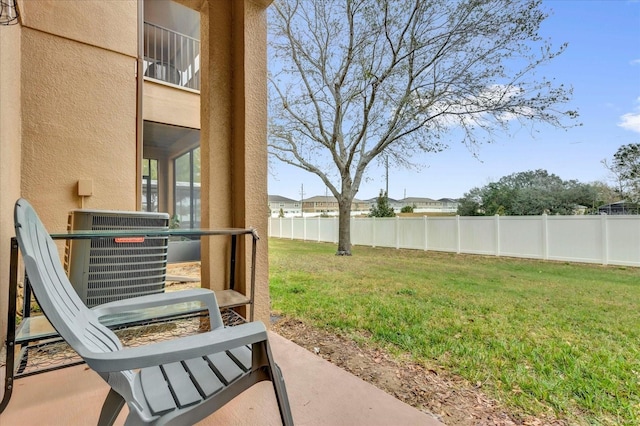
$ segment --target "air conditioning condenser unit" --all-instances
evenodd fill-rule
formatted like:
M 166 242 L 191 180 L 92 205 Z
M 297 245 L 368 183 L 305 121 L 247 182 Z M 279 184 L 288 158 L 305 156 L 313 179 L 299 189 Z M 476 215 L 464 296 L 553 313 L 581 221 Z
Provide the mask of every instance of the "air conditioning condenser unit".
M 139 296 L 163 292 L 165 287 L 168 243 L 168 236 L 137 238 L 103 238 L 67 240 L 64 263 L 70 280 L 74 288 L 86 305 L 90 307 L 109 302 Z M 107 211 L 81 209 L 70 211 L 68 230 L 118 230 L 151 228 L 156 229 L 169 229 L 169 215 L 165 213 L 136 212 L 128 211 Z

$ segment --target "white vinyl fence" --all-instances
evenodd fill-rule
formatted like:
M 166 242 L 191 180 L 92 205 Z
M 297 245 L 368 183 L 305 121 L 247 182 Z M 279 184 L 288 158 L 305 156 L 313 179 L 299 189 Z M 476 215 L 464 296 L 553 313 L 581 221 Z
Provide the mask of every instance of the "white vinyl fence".
M 351 240 L 354 245 L 386 247 L 527 258 L 564 261 L 636 266 L 640 266 L 640 216 L 550 216 L 444 217 L 400 218 L 351 218 Z M 269 218 L 269 237 L 338 243 L 338 218 Z

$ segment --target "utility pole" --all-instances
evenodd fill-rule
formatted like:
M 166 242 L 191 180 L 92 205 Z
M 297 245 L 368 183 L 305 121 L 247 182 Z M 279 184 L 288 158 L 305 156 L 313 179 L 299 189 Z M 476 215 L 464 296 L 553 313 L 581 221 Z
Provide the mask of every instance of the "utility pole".
M 386 168 L 386 193 L 387 199 L 389 196 L 389 168 L 388 155 L 385 156 Z
M 328 216 L 329 211 L 328 196 L 328 188 L 329 187 L 325 186 L 325 203 L 323 212 Z M 322 213 L 321 214 L 322 216 Z
M 305 185 L 301 184 L 301 188 L 300 193 L 301 200 L 300 204 L 301 208 L 301 217 L 304 217 L 303 203 L 304 197 L 304 186 Z

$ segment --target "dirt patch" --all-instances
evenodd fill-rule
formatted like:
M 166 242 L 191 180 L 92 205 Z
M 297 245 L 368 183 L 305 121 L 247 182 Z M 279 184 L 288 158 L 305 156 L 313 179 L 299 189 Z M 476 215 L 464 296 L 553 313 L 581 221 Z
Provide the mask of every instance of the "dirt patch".
M 167 265 L 167 277 L 165 285 L 166 291 L 173 291 L 182 290 L 190 288 L 197 288 L 201 286 L 200 279 L 200 262 L 189 262 L 187 263 L 171 264 Z
M 512 425 L 568 425 L 566 421 L 553 418 L 539 418 L 513 414 L 496 402 L 482 393 L 480 385 L 475 386 L 446 372 L 427 368 L 409 360 L 397 360 L 384 351 L 356 343 L 353 339 L 311 327 L 297 320 L 273 316 L 271 329 L 286 338 L 392 395 L 402 401 L 426 413 L 430 414 L 447 425 L 497 425 L 501 426 Z

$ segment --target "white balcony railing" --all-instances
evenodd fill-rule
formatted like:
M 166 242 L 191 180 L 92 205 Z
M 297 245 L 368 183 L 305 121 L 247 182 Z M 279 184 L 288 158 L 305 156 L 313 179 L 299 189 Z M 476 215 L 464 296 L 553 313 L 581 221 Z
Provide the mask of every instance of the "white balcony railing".
M 145 21 L 144 26 L 144 76 L 186 88 L 200 90 L 200 41 L 194 38 L 159 26 Z

